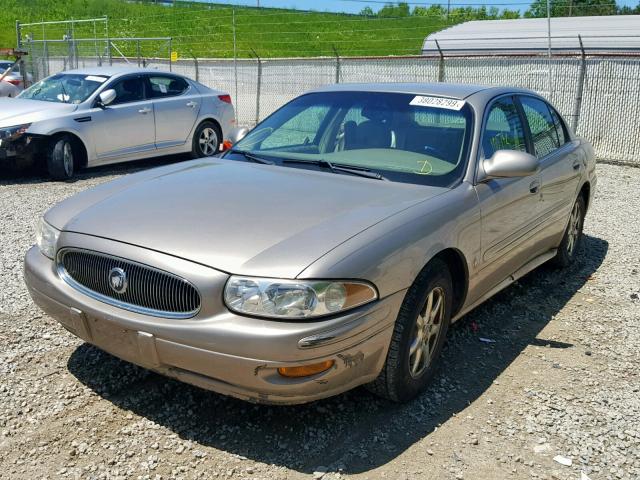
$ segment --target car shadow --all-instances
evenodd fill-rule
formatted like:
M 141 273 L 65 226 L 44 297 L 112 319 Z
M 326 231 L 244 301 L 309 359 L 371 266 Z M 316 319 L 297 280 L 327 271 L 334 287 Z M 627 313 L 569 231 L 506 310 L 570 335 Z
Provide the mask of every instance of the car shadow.
M 190 155 L 179 154 L 132 161 L 83 169 L 76 173 L 73 178 L 63 183 L 73 183 L 82 180 L 112 176 L 117 175 L 125 175 L 135 173 L 139 171 L 170 164 L 191 159 Z M 28 168 L 0 171 L 0 185 L 23 184 L 33 184 L 50 183 L 55 181 L 51 179 L 43 168 L 35 167 Z
M 68 370 L 83 383 L 110 402 L 167 428 L 194 445 L 211 447 L 254 460 L 309 473 L 321 465 L 351 473 L 365 472 L 387 463 L 476 400 L 528 345 L 543 345 L 553 348 L 574 348 L 572 344 L 538 338 L 539 333 L 595 272 L 606 256 L 609 243 L 599 238 L 585 235 L 579 260 L 568 269 L 559 271 L 545 264 L 467 315 L 450 330 L 439 370 L 427 391 L 414 401 L 401 405 L 379 399 L 361 388 L 336 397 L 305 405 L 284 407 L 255 405 L 216 394 L 163 377 L 119 360 L 88 344 L 83 344 L 74 351 L 68 362 Z M 480 337 L 487 338 L 496 343 L 480 342 Z

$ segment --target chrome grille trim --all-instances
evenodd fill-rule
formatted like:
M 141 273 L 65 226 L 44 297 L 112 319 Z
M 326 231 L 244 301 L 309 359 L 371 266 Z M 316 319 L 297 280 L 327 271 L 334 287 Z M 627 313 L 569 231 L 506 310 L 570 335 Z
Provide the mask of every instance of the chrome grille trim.
M 58 274 L 69 286 L 94 299 L 133 312 L 156 317 L 175 319 L 184 319 L 194 317 L 201 309 L 201 296 L 195 286 L 180 276 L 137 262 L 116 256 L 84 249 L 64 248 L 58 252 L 56 264 Z M 112 290 L 108 283 L 109 271 L 115 267 L 119 267 L 126 271 L 129 279 L 129 286 L 123 294 L 119 294 Z

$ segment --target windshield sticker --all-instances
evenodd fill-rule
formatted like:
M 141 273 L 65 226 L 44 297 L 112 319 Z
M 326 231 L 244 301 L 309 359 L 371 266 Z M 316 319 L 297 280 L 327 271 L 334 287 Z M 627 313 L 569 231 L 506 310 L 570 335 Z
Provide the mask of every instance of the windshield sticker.
M 415 96 L 409 105 L 439 108 L 460 111 L 465 104 L 465 100 L 457 100 L 449 98 L 428 96 Z
M 418 165 L 418 167 L 421 162 L 422 166 L 420 170 L 416 170 L 415 169 L 413 173 L 421 175 L 429 175 L 433 172 L 433 168 L 429 161 L 427 160 L 417 160 Z
M 107 79 L 108 78 L 104 77 L 90 75 L 90 76 L 85 77 L 85 80 L 88 81 L 92 81 L 100 83 L 104 83 Z

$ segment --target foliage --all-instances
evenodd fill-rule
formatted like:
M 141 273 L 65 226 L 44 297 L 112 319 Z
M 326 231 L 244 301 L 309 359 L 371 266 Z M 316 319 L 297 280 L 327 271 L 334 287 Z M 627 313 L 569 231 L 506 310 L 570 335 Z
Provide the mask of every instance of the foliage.
M 613 0 L 550 0 L 550 11 L 552 17 L 581 16 L 615 15 L 622 12 Z M 547 0 L 534 0 L 527 11 L 525 13 L 525 17 L 530 18 L 534 18 L 547 17 Z
M 283 9 L 240 7 L 219 4 L 177 3 L 173 6 L 157 5 L 151 1 L 99 0 L 0 0 L 0 46 L 15 46 L 15 20 L 19 19 L 22 23 L 108 16 L 109 37 L 172 37 L 174 50 L 182 57 L 233 57 L 233 18 L 235 10 L 237 49 L 239 57 L 251 57 L 254 51 L 262 57 L 333 56 L 336 50 L 342 55 L 364 55 L 419 54 L 425 36 L 458 21 L 447 20 L 444 15 L 435 16 L 408 15 L 408 7 L 384 9 L 376 15 L 367 10 L 368 16 L 319 12 L 308 12 Z M 43 35 L 39 28 L 25 28 L 24 33 L 36 40 L 43 38 L 59 40 L 72 34 L 63 26 L 47 27 Z M 167 56 L 168 48 L 161 42 L 142 42 L 142 56 Z M 76 26 L 75 38 L 91 38 L 93 25 L 85 24 Z M 136 55 L 135 45 L 123 43 L 116 45 L 127 55 Z M 98 22 L 98 35 L 106 35 L 103 24 Z M 61 51 L 69 48 L 66 44 L 54 46 Z

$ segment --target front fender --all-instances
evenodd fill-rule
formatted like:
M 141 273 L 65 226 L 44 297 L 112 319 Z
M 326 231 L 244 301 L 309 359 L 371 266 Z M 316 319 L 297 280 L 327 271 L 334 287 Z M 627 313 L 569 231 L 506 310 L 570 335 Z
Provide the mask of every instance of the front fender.
M 369 228 L 330 251 L 303 271 L 297 278 L 355 278 L 367 280 L 375 284 L 382 298 L 411 286 L 418 274 L 430 260 L 445 249 L 452 248 L 460 251 L 466 260 L 470 275 L 473 268 L 473 259 L 480 255 L 481 220 L 477 197 L 471 184 L 463 183 L 461 185 L 440 195 L 428 199 Z

